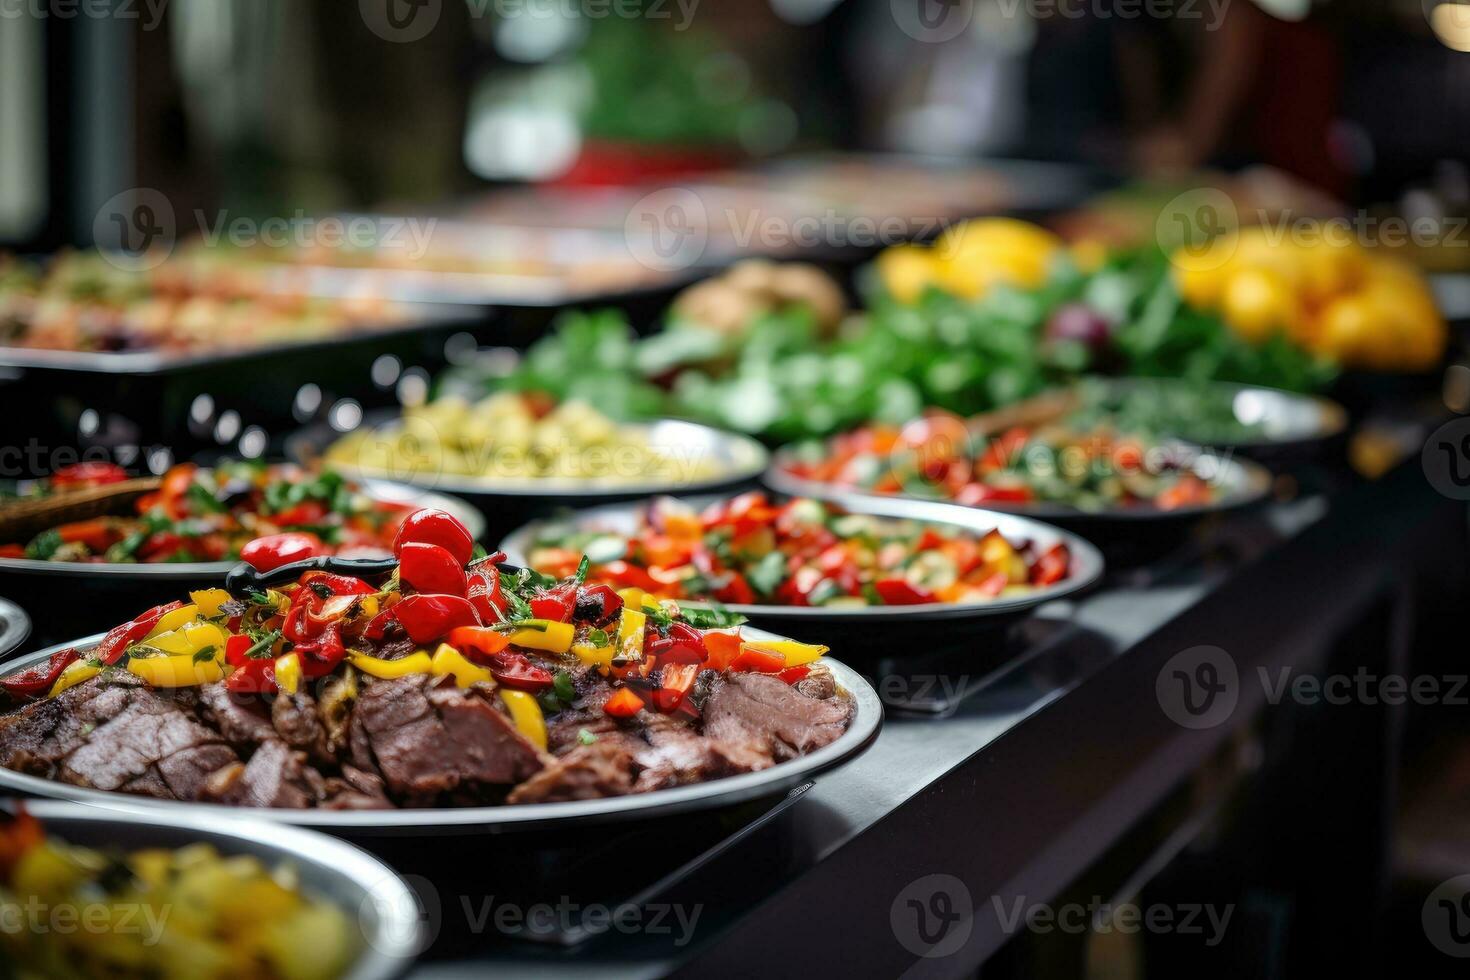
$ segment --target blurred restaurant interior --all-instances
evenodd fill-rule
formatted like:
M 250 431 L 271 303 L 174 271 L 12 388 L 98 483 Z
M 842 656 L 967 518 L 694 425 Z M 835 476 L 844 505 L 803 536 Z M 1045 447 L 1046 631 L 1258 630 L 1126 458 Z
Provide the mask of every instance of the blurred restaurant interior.
M 1470 0 L 0 0 L 0 840 L 0 976 L 786 976 L 1151 977 L 1460 976 L 1470 951 L 1470 684 L 1459 614 L 1470 587 Z M 125 929 L 118 909 L 165 914 L 155 935 Z M 56 916 L 101 904 L 97 927 L 64 929 Z

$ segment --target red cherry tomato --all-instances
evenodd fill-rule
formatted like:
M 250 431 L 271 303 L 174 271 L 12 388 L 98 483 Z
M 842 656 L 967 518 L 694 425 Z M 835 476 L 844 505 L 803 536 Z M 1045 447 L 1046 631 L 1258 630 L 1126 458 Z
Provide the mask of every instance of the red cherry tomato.
M 445 511 L 433 509 L 421 509 L 409 515 L 399 527 L 393 546 L 395 555 L 400 555 L 404 545 L 411 543 L 421 543 L 437 545 L 449 552 L 461 567 L 469 563 L 474 551 L 473 537 L 463 523 Z
M 473 605 L 465 597 L 439 594 L 413 594 L 405 597 L 392 607 L 392 611 L 413 642 L 420 644 L 427 644 L 444 637 L 457 627 L 480 625 L 480 621 Z
M 241 559 L 259 571 L 266 572 L 287 564 L 328 553 L 330 549 L 314 534 L 303 532 L 287 532 L 254 539 L 241 549 Z
M 468 585 L 463 565 L 447 550 L 439 545 L 420 542 L 406 542 L 397 549 L 400 566 L 400 580 L 420 593 L 453 595 L 463 597 L 467 595 Z

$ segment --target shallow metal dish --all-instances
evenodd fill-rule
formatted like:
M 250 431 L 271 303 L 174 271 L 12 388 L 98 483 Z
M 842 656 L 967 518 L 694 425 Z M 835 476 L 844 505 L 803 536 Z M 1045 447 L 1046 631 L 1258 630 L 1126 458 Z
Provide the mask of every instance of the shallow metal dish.
M 147 809 L 105 809 L 58 802 L 26 800 L 25 809 L 40 820 L 47 833 L 69 844 L 105 850 L 171 849 L 202 843 L 212 845 L 224 856 L 253 855 L 269 868 L 288 863 L 297 870 L 303 892 L 338 905 L 361 930 L 360 953 L 345 976 L 350 980 L 386 980 L 404 974 L 422 944 L 418 899 L 390 868 L 356 847 L 313 832 L 283 827 L 263 828 L 258 822 L 227 814 L 172 814 L 165 823 Z
M 5 657 L 25 642 L 31 631 L 31 621 L 23 609 L 6 599 L 0 599 L 0 658 Z
M 1168 509 L 1151 506 L 1122 507 L 1093 511 L 1051 502 L 1012 503 L 993 501 L 986 503 L 986 509 L 1018 514 L 1052 522 L 1071 529 L 1090 529 L 1105 525 L 1178 524 L 1260 502 L 1270 491 L 1272 476 L 1266 468 L 1255 462 L 1207 452 L 1181 444 L 1175 444 L 1194 454 L 1191 468 L 1220 492 L 1217 499 L 1205 504 Z M 901 500 L 934 502 L 922 497 L 878 494 L 866 489 L 805 479 L 788 472 L 793 456 L 789 449 L 779 449 L 763 479 L 774 491 L 795 496 L 807 496 L 836 503 L 849 508 L 862 501 Z
M 1229 400 L 1234 417 L 1241 423 L 1260 426 L 1255 435 L 1239 438 L 1209 438 L 1207 433 L 1189 430 L 1188 425 L 1158 434 L 1185 440 L 1194 444 L 1222 449 L 1238 449 L 1246 452 L 1303 450 L 1328 441 L 1342 434 L 1348 425 L 1348 415 L 1343 406 L 1327 398 L 1266 387 L 1222 382 L 1199 383 L 1172 378 L 1090 378 L 1083 385 L 1107 391 L 1123 393 L 1151 388 L 1165 392 L 1171 389 L 1187 389 L 1192 393 Z
M 906 623 L 935 620 L 990 619 L 1015 616 L 1045 602 L 1075 593 L 1095 583 L 1103 574 L 1104 562 L 1101 552 L 1081 537 L 1028 517 L 946 503 L 903 498 L 872 497 L 844 502 L 844 509 L 854 513 L 948 525 L 981 534 L 996 528 L 1010 540 L 1031 540 L 1044 550 L 1062 542 L 1069 549 L 1073 572 L 1061 582 L 1023 594 L 975 602 L 845 608 L 783 606 L 766 604 L 725 604 L 724 608 L 744 615 L 757 623 L 800 631 L 804 638 L 822 640 L 813 627 L 830 623 L 859 624 Z M 636 529 L 647 502 L 603 507 L 575 513 L 563 521 L 537 522 L 516 530 L 500 544 L 513 564 L 528 564 L 530 547 L 540 529 L 549 525 L 569 522 L 581 529 L 605 529 L 626 535 Z M 683 498 L 700 510 L 721 497 Z M 686 602 L 682 605 L 699 606 L 698 602 Z
M 755 772 L 653 792 L 598 800 L 517 805 L 362 811 L 291 810 L 163 801 L 73 786 L 0 768 L 0 791 L 149 812 L 158 820 L 177 825 L 185 821 L 214 822 L 229 814 L 261 821 L 308 827 L 354 837 L 390 834 L 413 834 L 437 828 L 455 828 L 484 833 L 542 830 L 552 827 L 637 820 L 707 808 L 713 808 L 776 795 L 862 753 L 877 736 L 883 718 L 879 696 L 861 675 L 842 663 L 824 657 L 839 686 L 853 700 L 854 712 L 848 730 L 833 743 L 802 757 Z M 17 658 L 7 665 L 7 674 L 24 670 L 69 646 L 84 649 L 101 641 L 102 633 Z M 775 635 L 746 627 L 750 635 L 772 639 Z
M 94 583 L 98 578 L 116 582 L 145 582 L 151 585 L 170 582 L 198 582 L 220 580 L 238 561 L 171 563 L 120 563 L 54 562 L 28 559 L 0 558 L 0 581 L 13 576 L 82 580 Z M 477 540 L 485 534 L 485 521 L 481 514 L 467 502 L 448 496 L 385 481 L 363 479 L 357 481 L 361 490 L 373 498 L 391 502 L 414 503 L 447 511 L 463 522 Z

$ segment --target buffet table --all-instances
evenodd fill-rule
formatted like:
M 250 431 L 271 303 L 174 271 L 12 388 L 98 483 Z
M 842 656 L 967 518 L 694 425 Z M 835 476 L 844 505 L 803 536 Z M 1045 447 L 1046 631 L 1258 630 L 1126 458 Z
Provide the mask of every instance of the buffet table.
M 1199 532 L 1181 551 L 1138 567 L 1113 570 L 1101 587 L 1076 602 L 1056 602 L 1006 635 L 964 637 L 968 645 L 907 675 L 873 673 L 852 650 L 835 651 L 871 678 L 889 706 L 885 728 L 870 751 L 766 814 L 747 814 L 655 883 L 598 880 L 600 862 L 590 862 L 579 875 L 612 908 L 636 895 L 644 908 L 576 943 L 546 910 L 520 909 L 503 920 L 541 941 L 505 941 L 484 916 L 504 890 L 495 843 L 473 865 L 464 895 L 432 887 L 425 920 L 440 941 L 418 965 L 415 976 L 449 976 L 471 966 L 520 975 L 795 975 L 853 971 L 886 975 L 958 975 L 972 971 L 1014 937 L 1017 926 L 1002 910 L 1060 901 L 1083 881 L 1085 894 L 1126 895 L 1181 850 L 1252 771 L 1300 765 L 1304 744 L 1261 735 L 1269 685 L 1257 681 L 1258 670 L 1402 672 L 1417 592 L 1414 568 L 1446 589 L 1464 573 L 1441 543 L 1464 534 L 1464 507 L 1430 489 L 1415 458 L 1380 481 L 1278 502 Z M 1274 831 L 1289 836 L 1307 829 L 1383 852 L 1382 800 L 1390 798 L 1399 709 L 1345 709 L 1330 729 L 1333 743 L 1362 749 L 1310 760 L 1306 770 L 1339 787 L 1316 803 L 1336 808 L 1328 831 L 1305 808 L 1285 815 Z M 1172 657 L 1205 644 L 1228 651 L 1238 670 L 1238 704 L 1213 727 L 1186 728 L 1165 714 L 1160 675 Z M 1340 881 L 1327 874 L 1316 885 L 1370 898 L 1377 881 Z M 991 662 L 996 644 L 1007 645 L 1002 665 L 977 677 L 968 664 Z M 1334 951 L 1350 963 L 1358 946 L 1349 936 Z M 563 908 L 555 916 L 575 920 L 580 910 Z

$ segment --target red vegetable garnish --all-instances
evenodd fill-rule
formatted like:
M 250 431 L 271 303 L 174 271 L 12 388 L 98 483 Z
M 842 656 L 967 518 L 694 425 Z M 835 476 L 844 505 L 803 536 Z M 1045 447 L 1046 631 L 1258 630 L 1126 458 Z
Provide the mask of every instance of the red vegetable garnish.
M 810 665 L 800 665 L 792 667 L 786 668 L 777 673 L 777 677 L 787 684 L 794 684 L 803 679 L 809 674 L 811 669 Z
M 420 543 L 437 545 L 449 552 L 460 567 L 467 565 L 473 556 L 474 548 L 473 537 L 463 523 L 445 511 L 433 509 L 421 509 L 407 516 L 399 527 L 394 543 L 394 555 L 401 555 L 403 546 L 410 543 Z
M 930 603 L 936 601 L 934 594 L 925 589 L 919 589 L 903 578 L 891 578 L 876 581 L 873 587 L 886 605 L 906 605 Z
M 493 622 L 504 618 L 508 603 L 500 588 L 500 577 L 495 562 L 504 560 L 505 555 L 498 552 L 474 565 L 467 576 L 468 587 L 467 596 L 483 622 Z
M 529 691 L 534 693 L 549 688 L 554 682 L 554 676 L 545 669 L 535 666 L 525 655 L 508 651 L 502 651 L 491 658 L 488 665 L 492 674 L 498 682 L 508 687 Z
M 249 694 L 271 694 L 277 691 L 274 675 L 274 659 L 267 657 L 260 658 L 244 658 L 225 680 L 226 689 L 234 693 Z
M 403 598 L 392 609 L 412 641 L 418 644 L 427 644 L 446 636 L 456 627 L 480 625 L 480 620 L 473 605 L 464 597 L 439 594 L 415 594 Z
M 644 702 L 631 690 L 625 687 L 618 690 L 606 701 L 603 707 L 605 714 L 617 718 L 631 718 L 644 708 Z
M 623 599 L 609 586 L 601 584 L 581 587 L 577 590 L 573 616 L 574 621 L 600 627 L 609 623 L 620 614 L 624 604 Z
M 656 659 L 661 664 L 700 664 L 708 658 L 708 652 L 701 632 L 686 623 L 674 622 L 668 627 L 666 636 L 655 633 L 650 634 L 645 644 L 645 654 Z
M 420 593 L 453 595 L 463 597 L 467 594 L 468 585 L 464 568 L 447 549 L 438 545 L 412 541 L 401 544 L 397 550 L 400 563 L 400 580 Z
M 13 698 L 24 699 L 39 697 L 45 695 L 55 683 L 60 674 L 72 663 L 79 659 L 79 654 L 71 647 L 52 654 L 48 661 L 0 681 L 0 688 Z
M 1070 557 L 1066 545 L 1059 543 L 1039 556 L 1031 572 L 1031 582 L 1035 585 L 1050 585 L 1066 577 L 1070 562 Z
M 124 481 L 129 478 L 127 471 L 120 466 L 109 462 L 94 462 L 79 463 L 57 469 L 49 478 L 48 483 L 53 489 L 99 486 Z
M 378 590 L 364 581 L 352 576 L 336 574 L 318 570 L 312 570 L 303 574 L 299 581 L 300 585 L 309 587 L 314 584 L 324 586 L 337 596 L 374 594 Z
M 475 626 L 461 626 L 450 631 L 447 642 L 469 659 L 484 663 L 491 663 L 493 657 L 509 645 L 509 636 L 492 628 Z
M 780 654 L 747 648 L 741 651 L 734 659 L 730 668 L 737 671 L 746 671 L 762 673 L 778 673 L 785 669 L 785 658 Z
M 120 659 L 129 646 L 143 639 L 153 627 L 164 615 L 183 606 L 182 601 L 175 601 L 170 603 L 154 607 L 132 620 L 113 628 L 104 638 L 95 651 L 96 655 L 101 662 L 108 665 L 114 664 Z
M 660 712 L 669 713 L 678 709 L 693 687 L 700 668 L 697 664 L 667 665 L 661 670 L 661 685 L 652 692 L 652 698 L 655 708 Z
M 326 505 L 320 501 L 314 500 L 306 500 L 280 512 L 270 515 L 271 522 L 281 527 L 304 525 L 312 525 L 321 523 L 328 513 Z
M 57 534 L 64 543 L 81 543 L 94 553 L 103 553 L 113 544 L 120 540 L 121 534 L 104 519 L 92 519 L 62 525 L 56 528 Z
M 738 632 L 708 631 L 702 637 L 707 651 L 706 666 L 711 669 L 721 671 L 728 670 L 740 652 L 742 641 Z
M 570 622 L 576 598 L 576 584 L 567 583 L 545 591 L 531 598 L 529 604 L 534 618 L 560 622 Z
M 259 571 L 266 572 L 287 564 L 324 554 L 330 551 L 315 534 L 304 532 L 287 532 L 254 539 L 241 549 L 241 559 Z

